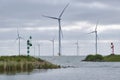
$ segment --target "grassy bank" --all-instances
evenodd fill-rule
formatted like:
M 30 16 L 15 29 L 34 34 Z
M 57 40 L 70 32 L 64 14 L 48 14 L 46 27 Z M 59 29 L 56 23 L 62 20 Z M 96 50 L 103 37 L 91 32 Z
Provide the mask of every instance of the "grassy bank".
M 120 62 L 120 55 L 107 55 L 109 56 L 104 56 L 104 61 L 111 62 Z
M 120 62 L 120 55 L 113 55 L 103 56 L 99 54 L 95 54 L 97 55 L 90 55 L 86 56 L 85 60 L 82 61 L 99 61 L 104 62 L 102 61 L 109 62 Z
M 58 68 L 61 66 L 56 65 L 46 61 L 42 60 L 38 58 L 36 58 L 29 56 L 1 56 L 0 59 L 0 70 L 1 74 L 3 72 L 24 72 L 28 71 L 29 72 L 33 70 L 34 69 L 49 69 Z

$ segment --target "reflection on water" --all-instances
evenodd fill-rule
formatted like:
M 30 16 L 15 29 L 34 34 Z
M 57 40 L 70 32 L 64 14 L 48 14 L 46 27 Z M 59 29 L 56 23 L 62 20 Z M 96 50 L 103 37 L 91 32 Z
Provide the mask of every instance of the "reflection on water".
M 73 66 L 76 68 L 71 67 L 67 68 L 55 69 L 47 69 L 49 70 L 41 69 L 40 70 L 36 69 L 34 70 L 28 74 L 29 73 L 18 73 L 14 75 L 10 75 L 2 74 L 0 76 L 0 80 L 119 80 L 120 78 L 120 62 L 81 62 L 81 59 L 83 59 L 83 57 L 42 57 L 43 59 L 48 60 L 51 62 L 65 66 L 68 65 L 66 66 L 70 65 L 68 66 Z
M 34 69 L 32 72 L 32 74 L 37 73 L 45 73 L 49 70 L 47 69 Z
M 33 71 L 31 70 L 23 70 L 25 71 L 21 70 L 16 70 L 10 71 L 12 70 L 8 71 L 3 71 L 5 70 L 1 71 L 0 70 L 0 74 L 13 75 L 15 75 L 21 73 L 25 73 L 29 74 Z
M 27 71 L 9 71 L 5 72 L 7 71 L 1 72 L 0 71 L 1 76 L 2 74 L 7 75 L 11 75 L 22 74 L 20 73 L 25 74 L 29 74 L 33 71 L 31 70 Z
M 57 64 L 63 66 L 75 66 L 75 67 L 80 64 L 81 61 L 84 60 L 85 56 L 57 56 L 51 57 L 41 56 L 43 57 L 39 57 L 45 60 L 49 61 L 55 64 Z

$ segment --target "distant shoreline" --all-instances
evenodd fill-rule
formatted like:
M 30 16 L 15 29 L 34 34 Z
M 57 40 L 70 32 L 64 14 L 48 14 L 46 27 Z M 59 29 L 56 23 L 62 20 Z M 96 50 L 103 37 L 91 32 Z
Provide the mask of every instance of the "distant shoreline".
M 86 61 L 97 62 L 120 62 L 120 55 L 116 55 L 110 54 L 112 55 L 103 56 L 99 54 L 95 54 L 97 55 L 90 55 L 86 56 L 86 58 L 82 61 Z

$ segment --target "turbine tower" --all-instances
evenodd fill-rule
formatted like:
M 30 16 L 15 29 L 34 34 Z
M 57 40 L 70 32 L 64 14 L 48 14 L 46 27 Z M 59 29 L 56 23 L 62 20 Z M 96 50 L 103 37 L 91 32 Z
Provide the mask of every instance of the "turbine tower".
M 34 58 L 35 56 L 36 50 L 35 52 L 36 48 L 34 44 Z
M 49 40 L 52 42 L 52 46 L 53 50 L 52 48 L 53 55 L 54 57 L 54 47 L 55 39 Z
M 78 57 L 79 54 L 79 44 L 78 39 L 76 43 L 75 42 L 76 46 L 76 51 Z
M 59 30 L 58 34 L 59 32 L 59 50 L 58 55 L 61 56 L 61 39 L 62 35 L 61 37 L 62 32 L 61 25 L 61 18 L 65 10 L 68 6 L 70 4 L 67 4 L 60 14 L 59 17 L 55 17 L 47 16 L 43 15 L 43 17 L 45 17 L 58 20 Z
M 40 58 L 41 47 L 41 44 L 39 42 L 38 45 L 38 54 Z
M 21 47 L 21 41 L 20 43 L 21 39 L 23 39 L 20 35 L 17 27 L 17 39 L 15 40 L 18 40 L 18 45 L 19 55 L 20 57 L 21 51 L 20 53 Z
M 98 36 L 97 32 L 98 34 L 97 30 L 98 22 L 97 20 L 96 26 L 94 31 L 90 32 L 91 33 L 95 33 L 95 52 L 97 55 L 98 51 L 97 53 L 98 49 Z

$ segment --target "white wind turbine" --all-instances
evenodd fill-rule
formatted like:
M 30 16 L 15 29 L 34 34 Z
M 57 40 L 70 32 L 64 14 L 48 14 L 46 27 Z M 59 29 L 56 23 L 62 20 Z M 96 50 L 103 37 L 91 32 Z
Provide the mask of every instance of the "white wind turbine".
M 18 40 L 18 45 L 19 57 L 21 53 L 21 51 L 20 53 L 21 47 L 21 39 L 23 39 L 20 35 L 17 27 L 17 39 L 15 40 Z
M 79 44 L 78 39 L 76 43 L 75 42 L 76 46 L 76 51 L 78 57 L 79 54 Z
M 50 40 L 52 43 L 52 47 L 53 57 L 54 55 L 54 47 L 55 39 Z
M 40 58 L 41 47 L 41 44 L 39 42 L 38 45 L 38 54 Z
M 95 33 L 95 52 L 97 55 L 98 51 L 98 34 L 97 29 L 98 25 L 98 21 L 97 20 L 96 26 L 94 31 L 90 32 L 90 34 L 93 33 Z
M 59 28 L 59 50 L 58 55 L 61 56 L 61 36 L 62 32 L 61 25 L 61 18 L 65 10 L 68 6 L 69 5 L 68 3 L 60 14 L 59 17 L 54 17 L 42 15 L 45 17 L 58 20 Z

